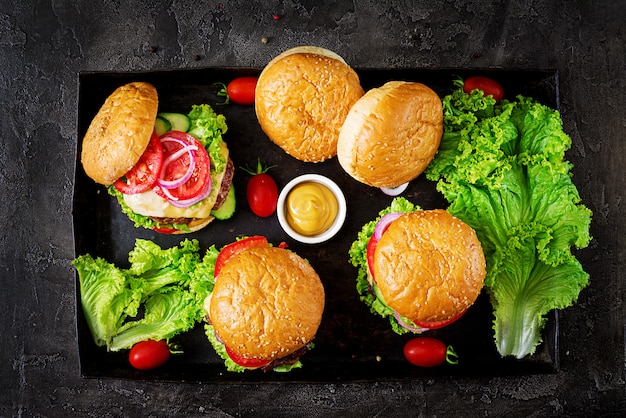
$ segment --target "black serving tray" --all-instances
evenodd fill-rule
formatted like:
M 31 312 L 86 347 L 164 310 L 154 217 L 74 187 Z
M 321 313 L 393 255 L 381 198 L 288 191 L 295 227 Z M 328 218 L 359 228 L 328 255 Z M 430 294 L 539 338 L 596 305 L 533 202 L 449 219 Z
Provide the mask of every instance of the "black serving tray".
M 492 329 L 492 309 L 486 294 L 482 294 L 464 317 L 446 328 L 425 333 L 452 345 L 460 356 L 460 364 L 426 368 L 413 367 L 403 357 L 403 344 L 414 335 L 398 335 L 392 332 L 387 320 L 373 314 L 360 300 L 355 287 L 357 270 L 348 262 L 348 251 L 363 224 L 375 218 L 393 199 L 376 189 L 358 183 L 343 171 L 335 158 L 322 163 L 303 163 L 291 157 L 269 141 L 258 125 L 253 106 L 221 105 L 223 98 L 217 96 L 213 83 L 227 82 L 236 77 L 259 74 L 261 69 L 241 68 L 207 68 L 199 69 L 130 73 L 88 72 L 79 74 L 78 135 L 73 214 L 76 255 L 88 254 L 101 257 L 122 267 L 128 267 L 127 257 L 137 238 L 151 239 L 163 247 L 175 246 L 185 237 L 198 239 L 203 250 L 214 244 L 220 247 L 243 235 L 262 234 L 275 244 L 285 241 L 290 248 L 309 260 L 322 279 L 326 293 L 326 308 L 315 342 L 315 348 L 302 358 L 304 368 L 287 373 L 253 371 L 244 373 L 227 372 L 204 335 L 202 324 L 175 339 L 184 349 L 184 354 L 173 356 L 165 366 L 149 372 L 136 371 L 128 365 L 127 351 L 113 353 L 95 345 L 87 327 L 81 308 L 78 281 L 76 276 L 77 329 L 81 376 L 92 378 L 100 378 L 223 383 L 338 382 L 403 380 L 430 377 L 482 377 L 551 373 L 559 369 L 558 342 L 558 311 L 550 313 L 543 335 L 543 341 L 535 354 L 521 360 L 501 358 L 495 348 Z M 281 229 L 276 217 L 257 218 L 246 205 L 245 188 L 249 175 L 237 168 L 234 180 L 238 210 L 230 220 L 214 222 L 205 229 L 187 236 L 170 236 L 135 228 L 103 186 L 96 184 L 84 174 L 80 160 L 81 142 L 88 125 L 106 98 L 117 87 L 130 81 L 146 81 L 154 84 L 159 93 L 159 110 L 188 113 L 192 104 L 208 103 L 227 117 L 228 131 L 224 136 L 236 167 L 254 166 L 258 158 L 275 167 L 270 170 L 280 189 L 292 178 L 304 173 L 320 173 L 333 179 L 343 190 L 347 198 L 348 214 L 345 225 L 337 236 L 325 243 L 316 245 L 300 244 L 289 238 Z M 487 75 L 502 83 L 507 98 L 520 94 L 534 97 L 546 105 L 558 108 L 558 73 L 551 70 L 371 69 L 357 69 L 365 90 L 392 80 L 420 81 L 431 87 L 441 96 L 451 92 L 455 78 L 478 74 Z M 447 203 L 435 188 L 435 184 L 419 176 L 402 195 L 425 209 L 446 208 Z

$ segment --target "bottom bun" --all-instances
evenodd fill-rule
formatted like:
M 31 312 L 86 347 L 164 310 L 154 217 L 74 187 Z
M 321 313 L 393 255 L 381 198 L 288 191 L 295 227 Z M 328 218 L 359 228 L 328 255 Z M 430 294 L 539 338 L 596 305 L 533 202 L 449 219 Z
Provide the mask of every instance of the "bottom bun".
M 309 263 L 291 251 L 274 247 L 258 247 L 248 249 L 236 255 L 227 262 L 220 272 L 214 286 L 209 309 L 209 315 L 216 334 L 230 350 L 243 357 L 264 360 L 272 360 L 284 357 L 303 347 L 313 339 L 321 322 L 325 301 L 325 293 L 319 277 Z

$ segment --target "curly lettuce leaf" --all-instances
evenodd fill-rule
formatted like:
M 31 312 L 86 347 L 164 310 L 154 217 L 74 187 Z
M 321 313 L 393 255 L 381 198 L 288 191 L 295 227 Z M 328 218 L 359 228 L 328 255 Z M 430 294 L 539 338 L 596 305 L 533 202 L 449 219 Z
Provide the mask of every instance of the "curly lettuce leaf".
M 497 104 L 477 90 L 468 95 L 462 91 L 462 82 L 456 82 L 457 89 L 443 99 L 444 117 L 444 131 L 440 151 L 426 171 L 427 178 L 437 182 L 437 188 L 450 203 L 448 211 L 474 228 L 482 244 L 487 260 L 487 277 L 484 284 L 490 293 L 495 314 L 494 327 L 496 344 L 501 355 L 512 355 L 520 358 L 533 353 L 540 342 L 546 313 L 572 305 L 588 281 L 588 276 L 571 253 L 572 247 L 585 248 L 590 242 L 591 211 L 582 204 L 577 190 L 571 179 L 572 164 L 565 160 L 565 153 L 571 145 L 571 139 L 563 132 L 561 118 L 557 111 L 526 97 L 518 96 L 515 101 L 504 100 Z
M 136 343 L 147 340 L 168 340 L 176 335 L 189 330 L 196 324 L 200 309 L 191 293 L 174 288 L 169 288 L 147 298 L 144 304 L 144 314 L 142 318 L 124 323 L 113 337 L 109 346 L 110 351 L 117 351 L 123 349 L 129 349 Z
M 96 345 L 101 346 L 108 346 L 122 324 L 127 317 L 137 315 L 138 310 L 142 296 L 141 290 L 131 288 L 128 284 L 128 277 L 126 273 L 101 258 L 94 258 L 88 254 L 80 256 L 71 262 L 78 271 L 81 303 L 86 321 Z
M 208 152 L 213 166 L 217 173 L 223 172 L 226 166 L 227 160 L 221 151 L 222 135 L 227 132 L 226 119 L 224 115 L 217 115 L 208 103 L 200 105 L 193 105 L 192 109 L 188 115 L 191 121 L 191 125 L 188 133 L 194 136 L 204 145 Z
M 72 262 L 78 271 L 82 305 L 86 320 L 96 344 L 113 351 L 131 347 L 134 343 L 149 339 L 168 339 L 191 328 L 195 323 L 203 320 L 205 314 L 202 305 L 212 283 L 202 272 L 202 268 L 196 268 L 200 264 L 199 245 L 197 240 L 185 240 L 177 247 L 165 249 L 150 241 L 137 239 L 134 248 L 129 254 L 130 268 L 122 269 L 99 258 L 94 260 L 90 255 L 80 256 Z

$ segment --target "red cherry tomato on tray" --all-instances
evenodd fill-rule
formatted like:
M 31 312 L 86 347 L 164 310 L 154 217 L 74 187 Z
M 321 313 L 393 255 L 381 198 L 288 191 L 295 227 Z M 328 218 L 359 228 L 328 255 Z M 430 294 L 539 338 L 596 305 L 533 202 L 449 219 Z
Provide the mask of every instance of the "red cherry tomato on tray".
M 432 367 L 440 365 L 445 361 L 451 364 L 457 364 L 457 356 L 452 347 L 446 345 L 441 341 L 435 338 L 429 337 L 418 337 L 410 340 L 405 344 L 403 352 L 406 359 L 412 364 L 422 367 Z
M 162 145 L 156 132 L 153 132 L 149 143 L 144 152 L 134 167 L 129 170 L 123 177 L 114 182 L 115 188 L 122 193 L 127 194 L 135 194 L 144 192 L 152 188 L 157 182 L 161 169 L 163 161 L 163 152 Z
M 476 89 L 484 91 L 485 97 L 490 95 L 497 101 L 499 101 L 503 98 L 504 92 L 501 84 L 494 80 L 487 77 L 481 76 L 474 76 L 467 78 L 464 82 L 464 92 L 469 94 L 472 91 Z
M 267 172 L 271 167 L 264 168 L 259 160 L 256 171 L 245 169 L 243 170 L 252 175 L 247 185 L 246 194 L 249 206 L 253 213 L 260 217 L 270 217 L 276 210 L 278 198 L 278 189 L 275 181 Z
M 246 358 L 235 353 L 230 349 L 226 345 L 225 347 L 226 352 L 233 362 L 242 367 L 251 368 L 259 368 L 269 364 L 272 360 L 266 360 L 254 359 Z
M 136 343 L 131 349 L 129 355 L 129 363 L 135 368 L 141 370 L 147 370 L 159 367 L 167 362 L 170 356 L 169 346 L 165 340 L 154 341 L 153 339 Z
M 227 104 L 231 101 L 236 104 L 243 105 L 252 105 L 255 101 L 255 91 L 258 80 L 258 77 L 252 76 L 245 76 L 233 79 L 226 87 L 223 83 L 215 83 L 216 86 L 220 86 L 222 87 L 217 94 L 218 96 L 227 97 L 223 104 Z

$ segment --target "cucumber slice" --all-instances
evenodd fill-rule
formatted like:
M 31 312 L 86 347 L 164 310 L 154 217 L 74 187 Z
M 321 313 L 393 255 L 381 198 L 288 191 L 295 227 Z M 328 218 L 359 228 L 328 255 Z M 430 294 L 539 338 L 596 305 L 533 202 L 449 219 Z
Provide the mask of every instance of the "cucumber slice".
M 158 136 L 160 136 L 169 131 L 172 130 L 171 123 L 166 119 L 160 116 L 157 116 L 155 122 L 155 126 L 154 128 Z
M 211 212 L 212 216 L 219 220 L 225 220 L 231 218 L 235 212 L 236 204 L 235 194 L 233 185 L 231 185 L 230 189 L 227 195 L 226 199 L 220 208 Z
M 161 112 L 157 116 L 165 119 L 169 122 L 171 126 L 171 130 L 175 130 L 184 132 L 188 132 L 191 126 L 191 122 L 189 117 L 186 114 L 169 112 Z

